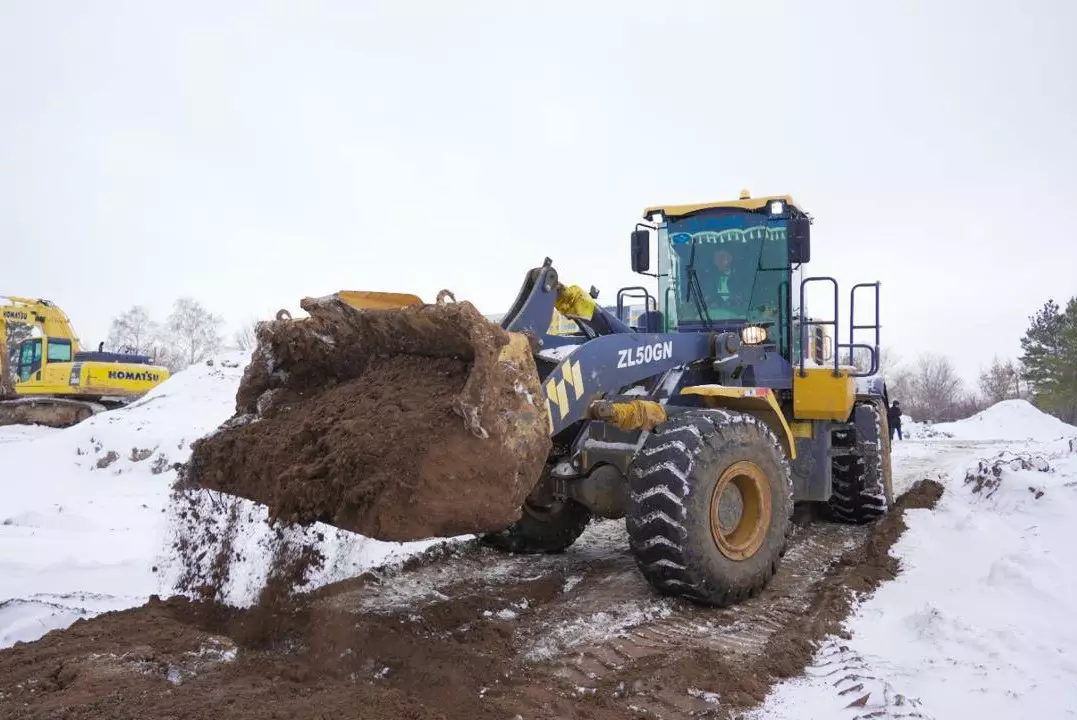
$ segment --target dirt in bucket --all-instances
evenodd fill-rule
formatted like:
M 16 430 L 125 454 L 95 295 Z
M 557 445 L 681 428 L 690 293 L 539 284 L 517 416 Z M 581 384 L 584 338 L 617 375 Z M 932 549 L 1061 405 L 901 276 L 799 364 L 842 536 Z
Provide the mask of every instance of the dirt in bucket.
M 309 319 L 263 323 L 258 330 L 259 343 L 237 394 L 237 415 L 216 432 L 194 443 L 190 462 L 181 470 L 181 483 L 218 490 L 268 505 L 271 518 L 301 525 L 319 521 L 381 540 L 402 541 L 498 530 L 517 520 L 522 502 L 537 481 L 551 445 L 533 358 L 525 353 L 507 361 L 498 359 L 510 336 L 466 302 L 415 307 L 389 311 L 359 311 L 338 300 L 307 301 Z

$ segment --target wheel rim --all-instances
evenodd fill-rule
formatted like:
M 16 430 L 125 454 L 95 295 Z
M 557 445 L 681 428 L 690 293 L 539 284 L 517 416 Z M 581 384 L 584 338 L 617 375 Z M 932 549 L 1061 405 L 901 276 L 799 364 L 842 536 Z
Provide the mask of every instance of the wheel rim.
M 727 468 L 720 477 L 712 493 L 710 508 L 710 524 L 712 536 L 721 553 L 731 560 L 744 560 L 754 555 L 762 545 L 771 522 L 772 508 L 769 486 L 765 473 L 755 464 L 749 461 L 740 461 Z M 729 514 L 732 505 L 740 505 L 735 520 L 731 520 Z

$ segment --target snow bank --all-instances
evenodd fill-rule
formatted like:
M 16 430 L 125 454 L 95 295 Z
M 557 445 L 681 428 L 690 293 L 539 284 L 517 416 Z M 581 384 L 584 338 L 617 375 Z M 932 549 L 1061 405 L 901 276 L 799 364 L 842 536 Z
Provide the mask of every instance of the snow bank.
M 784 718 L 898 717 L 957 718 L 1067 717 L 1073 714 L 1077 671 L 1077 567 L 1073 562 L 1074 520 L 1077 516 L 1077 457 L 1066 444 L 1050 443 L 1017 454 L 1002 450 L 954 463 L 945 475 L 946 492 L 934 511 L 918 510 L 905 513 L 909 529 L 891 552 L 902 560 L 903 570 L 896 580 L 882 585 L 845 624 L 852 637 L 827 643 L 806 675 L 778 686 L 755 717 Z M 1003 407 L 987 415 L 1005 419 L 1014 410 Z M 867 695 L 862 705 L 849 706 Z M 1052 433 L 1058 427 L 1044 423 Z
M 903 414 L 902 419 L 902 438 L 911 440 L 944 437 L 948 437 L 948 435 L 936 431 L 931 423 L 923 423 L 915 421 L 909 416 Z
M 1025 400 L 1009 400 L 998 403 L 967 419 L 946 423 L 920 423 L 907 416 L 902 417 L 903 436 L 907 439 L 949 439 L 965 441 L 1041 441 L 1063 438 L 1077 437 L 1077 428 L 1041 411 Z
M 175 474 L 174 465 L 188 460 L 191 442 L 216 428 L 234 412 L 235 393 L 250 354 L 233 351 L 178 372 L 137 402 L 63 430 L 15 426 L 0 428 L 0 641 L 0 648 L 39 637 L 48 631 L 103 612 L 142 604 L 152 594 L 170 595 L 174 578 L 171 548 L 173 529 L 169 493 Z M 426 548 L 430 543 L 383 543 L 336 530 L 327 533 L 322 547 L 330 560 L 314 584 L 330 582 L 360 572 L 367 567 Z M 240 541 L 249 548 L 247 575 L 234 591 L 232 600 L 242 605 L 268 559 L 258 547 L 264 528 L 255 523 L 246 528 Z M 255 520 L 265 515 L 252 505 L 245 508 Z
M 950 423 L 940 423 L 933 426 L 936 431 L 940 431 L 960 440 L 1031 440 L 1042 441 L 1066 437 L 1077 437 L 1077 428 L 1041 411 L 1025 400 L 1018 399 L 1000 402 L 967 419 Z

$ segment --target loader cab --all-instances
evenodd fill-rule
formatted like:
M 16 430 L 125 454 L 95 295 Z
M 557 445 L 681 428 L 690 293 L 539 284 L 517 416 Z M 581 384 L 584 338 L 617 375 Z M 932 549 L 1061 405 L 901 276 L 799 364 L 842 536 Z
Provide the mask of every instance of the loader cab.
M 801 266 L 810 258 L 810 220 L 787 195 L 753 199 L 743 192 L 739 200 L 695 205 L 648 208 L 644 216 L 654 225 L 632 233 L 632 270 L 646 273 L 650 266 L 649 243 L 652 234 L 657 236 L 658 271 L 657 312 L 649 320 L 654 331 L 667 332 L 734 331 L 791 361 L 798 347 L 792 323 L 800 302 L 797 289 L 802 275 Z
M 841 365 L 853 365 L 853 355 L 867 370 L 849 373 L 855 377 L 875 374 L 879 364 L 879 283 L 858 283 L 850 289 L 848 310 L 840 309 L 838 280 L 829 276 L 804 276 L 803 267 L 811 257 L 811 218 L 787 195 L 753 198 L 745 189 L 738 200 L 647 208 L 631 237 L 632 271 L 657 278 L 656 310 L 646 313 L 639 329 L 648 332 L 737 332 L 745 345 L 760 346 L 769 362 L 782 358 L 767 374 L 777 388 L 790 384 L 793 366 L 802 378 L 808 365 L 832 364 L 835 376 Z M 806 287 L 823 285 L 832 296 L 832 315 L 811 318 L 807 312 Z M 858 313 L 858 298 L 865 290 L 875 295 L 867 313 Z M 658 272 L 650 272 L 650 242 L 656 238 Z M 841 342 L 844 329 L 838 318 L 848 312 L 848 342 Z M 873 333 L 873 342 L 862 342 L 858 333 Z

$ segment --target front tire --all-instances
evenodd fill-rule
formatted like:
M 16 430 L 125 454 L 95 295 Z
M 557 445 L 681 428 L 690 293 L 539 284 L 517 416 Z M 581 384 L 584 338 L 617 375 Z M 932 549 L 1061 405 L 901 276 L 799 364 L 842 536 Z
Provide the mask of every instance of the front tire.
M 626 522 L 631 548 L 640 570 L 649 583 L 662 594 L 682 596 L 706 605 L 726 606 L 752 596 L 762 589 L 776 572 L 787 543 L 793 507 L 791 474 L 788 460 L 774 433 L 760 420 L 750 415 L 720 410 L 692 411 L 671 418 L 650 435 L 629 470 L 631 494 Z
M 521 554 L 560 553 L 572 545 L 584 531 L 591 518 L 591 513 L 586 507 L 572 500 L 556 501 L 548 507 L 535 507 L 525 502 L 520 519 L 511 526 L 501 531 L 484 535 L 482 539 L 485 543 L 502 551 Z

